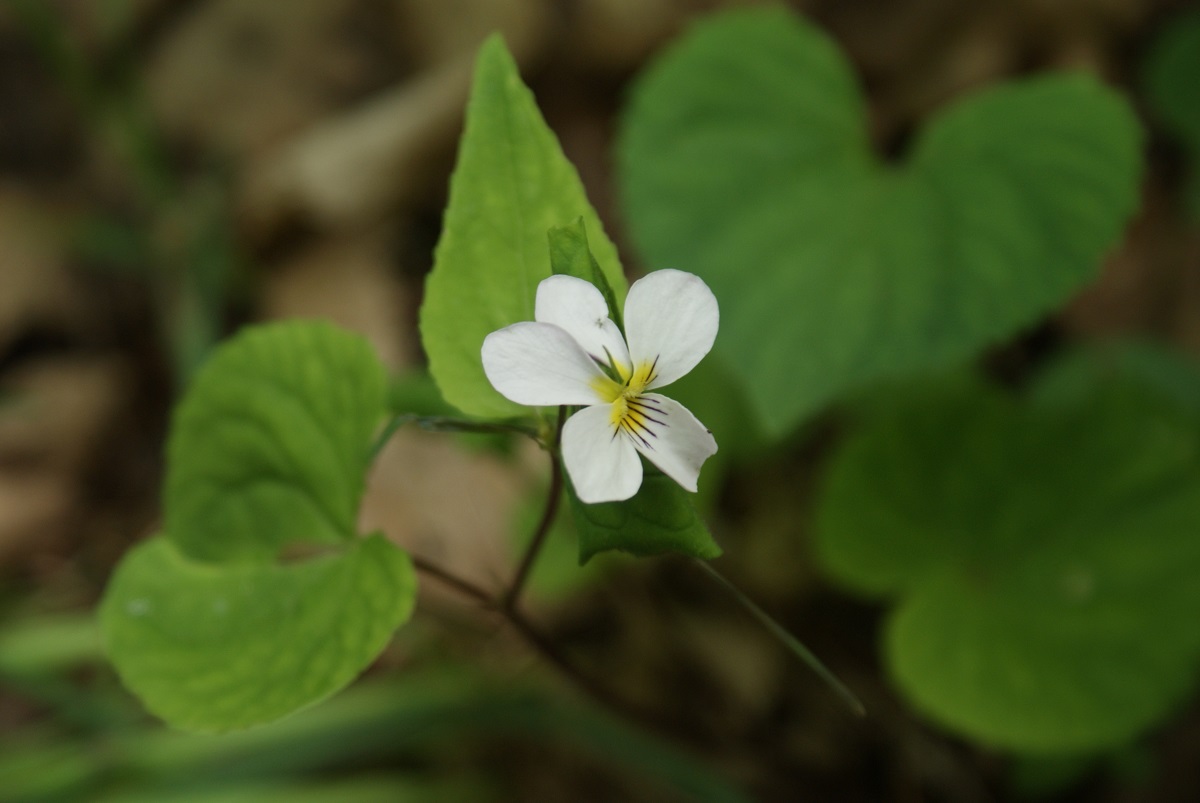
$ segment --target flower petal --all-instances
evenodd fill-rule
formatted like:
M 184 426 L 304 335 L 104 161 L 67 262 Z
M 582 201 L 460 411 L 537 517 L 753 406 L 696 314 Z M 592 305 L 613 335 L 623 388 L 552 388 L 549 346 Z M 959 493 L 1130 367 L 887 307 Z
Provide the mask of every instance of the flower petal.
M 598 289 L 588 281 L 565 275 L 553 275 L 538 284 L 535 305 L 535 321 L 556 325 L 569 332 L 592 358 L 604 363 L 609 363 L 609 354 L 627 368 L 630 364 L 628 349 L 619 329 L 610 318 L 607 303 Z
M 718 329 L 719 311 L 715 296 L 700 278 L 690 273 L 668 269 L 653 272 L 634 283 L 629 290 L 625 305 L 625 324 L 630 354 L 636 366 L 646 362 L 655 362 L 654 379 L 647 387 L 656 388 L 664 386 L 687 374 L 711 349 Z
M 481 352 L 484 371 L 492 385 L 505 397 L 520 404 L 539 406 L 595 404 L 600 400 L 594 382 L 607 379 L 572 336 L 560 327 L 546 323 L 520 322 L 491 333 L 485 338 Z
M 615 433 L 611 418 L 611 406 L 606 404 L 584 408 L 567 420 L 562 430 L 562 458 L 577 495 L 582 502 L 589 503 L 624 500 L 633 496 L 641 486 L 643 472 L 641 462 L 629 438 Z
M 703 463 L 717 451 L 718 447 L 712 435 L 687 408 L 675 401 L 659 394 L 642 394 L 637 401 L 642 407 L 640 438 L 636 433 L 629 438 L 637 450 L 656 466 L 688 491 L 696 492 L 698 476 Z

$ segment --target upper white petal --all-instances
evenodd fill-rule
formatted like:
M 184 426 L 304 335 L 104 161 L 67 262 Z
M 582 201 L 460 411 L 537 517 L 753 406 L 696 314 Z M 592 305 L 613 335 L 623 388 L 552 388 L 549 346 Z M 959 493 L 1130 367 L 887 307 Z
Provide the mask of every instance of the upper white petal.
M 596 404 L 600 399 L 592 383 L 596 379 L 604 376 L 577 341 L 562 328 L 548 323 L 520 322 L 491 333 L 485 338 L 481 352 L 484 371 L 491 384 L 504 396 L 516 403 L 535 406 L 584 405 Z
M 565 275 L 552 275 L 538 284 L 535 305 L 535 317 L 536 321 L 557 325 L 571 334 L 591 357 L 607 364 L 609 354 L 625 366 L 630 364 L 626 343 L 615 323 L 610 319 L 607 303 L 599 290 L 588 281 Z
M 630 288 L 625 305 L 625 325 L 630 355 L 636 364 L 655 361 L 655 377 L 648 387 L 653 388 L 665 386 L 688 373 L 711 349 L 718 330 L 719 312 L 716 298 L 704 282 L 697 276 L 682 271 L 666 269 L 653 272 L 634 283 Z
M 636 449 L 661 470 L 687 490 L 696 492 L 699 473 L 703 463 L 717 451 L 717 444 L 712 435 L 687 408 L 675 401 L 659 394 L 648 393 L 638 398 L 647 405 L 646 430 L 642 437 L 630 436 Z
M 588 503 L 625 500 L 633 496 L 641 485 L 643 472 L 640 460 L 629 438 L 614 433 L 610 405 L 604 404 L 582 409 L 566 421 L 562 433 L 562 459 L 580 501 Z

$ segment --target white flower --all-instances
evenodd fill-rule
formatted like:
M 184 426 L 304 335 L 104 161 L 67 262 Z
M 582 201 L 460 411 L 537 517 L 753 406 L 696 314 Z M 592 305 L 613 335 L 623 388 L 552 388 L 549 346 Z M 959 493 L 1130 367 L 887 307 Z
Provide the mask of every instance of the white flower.
M 601 292 L 587 281 L 563 275 L 550 276 L 538 285 L 534 321 L 517 323 L 487 335 L 482 346 L 482 363 L 488 379 L 499 392 L 516 403 L 534 406 L 583 405 L 564 425 L 561 444 L 563 460 L 579 498 L 588 504 L 632 498 L 641 485 L 643 472 L 638 452 L 686 489 L 695 493 L 700 467 L 718 448 L 712 435 L 683 405 L 652 391 L 686 375 L 711 349 L 719 324 L 718 302 L 699 277 L 675 270 L 659 270 L 632 284 L 625 303 L 624 318 L 628 344 L 609 314 Z

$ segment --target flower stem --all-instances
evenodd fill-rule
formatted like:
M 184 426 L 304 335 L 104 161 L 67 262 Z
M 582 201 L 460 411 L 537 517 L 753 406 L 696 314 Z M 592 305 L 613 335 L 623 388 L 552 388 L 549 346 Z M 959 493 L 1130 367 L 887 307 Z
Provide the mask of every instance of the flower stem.
M 524 586 L 554 521 L 557 513 L 562 492 L 562 475 L 559 448 L 563 426 L 566 418 L 566 407 L 560 405 L 552 443 L 547 447 L 550 458 L 550 486 L 543 514 L 532 536 L 508 590 L 504 595 L 501 602 L 503 608 L 508 611 L 515 610 Z
M 778 639 L 829 686 L 849 707 L 857 716 L 865 716 L 866 710 L 859 698 L 826 667 L 815 654 L 727 579 L 705 561 L 697 560 L 701 568 L 734 596 L 743 607 L 769 632 Z

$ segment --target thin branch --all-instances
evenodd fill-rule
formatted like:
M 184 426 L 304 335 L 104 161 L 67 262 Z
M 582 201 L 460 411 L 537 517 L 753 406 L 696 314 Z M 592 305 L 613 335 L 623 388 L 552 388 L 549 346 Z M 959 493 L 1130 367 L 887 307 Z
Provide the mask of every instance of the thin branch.
M 367 451 L 367 465 L 371 464 L 398 430 L 407 424 L 414 423 L 423 430 L 434 432 L 454 432 L 484 434 L 518 434 L 541 442 L 540 433 L 535 429 L 526 425 L 474 421 L 444 416 L 423 416 L 412 413 L 402 413 L 392 417 Z
M 524 586 L 556 517 L 562 493 L 562 475 L 559 448 L 563 426 L 566 418 L 566 406 L 559 406 L 553 442 L 548 448 L 550 459 L 550 486 L 545 507 L 541 518 L 520 563 L 509 588 L 502 599 L 502 608 L 507 611 L 515 611 Z
M 416 556 L 411 556 L 411 561 L 417 570 L 430 576 L 485 605 L 490 607 L 493 599 L 491 593 L 479 586 L 426 559 Z
M 731 582 L 704 561 L 698 560 L 695 562 L 718 583 L 728 590 L 749 613 L 769 632 L 791 650 L 794 654 L 823 680 L 849 707 L 857 716 L 865 716 L 866 710 L 859 698 L 810 650 Z

